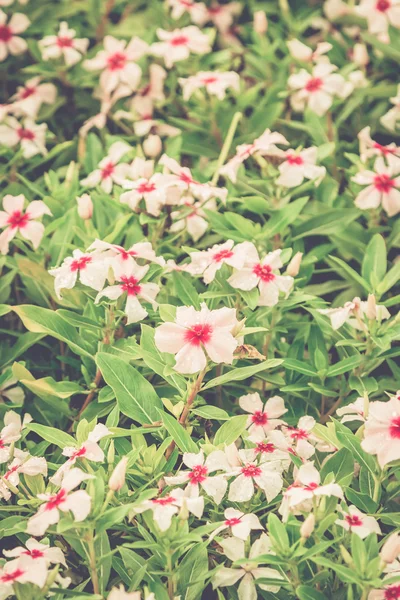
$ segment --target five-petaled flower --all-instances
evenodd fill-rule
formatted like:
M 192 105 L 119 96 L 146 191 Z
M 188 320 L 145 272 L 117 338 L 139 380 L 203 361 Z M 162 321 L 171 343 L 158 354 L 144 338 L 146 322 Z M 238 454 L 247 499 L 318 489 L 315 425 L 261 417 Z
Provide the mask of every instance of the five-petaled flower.
M 157 35 L 161 41 L 153 43 L 150 48 L 151 53 L 155 56 L 163 57 L 165 64 L 167 68 L 172 68 L 174 63 L 188 58 L 191 53 L 200 54 L 204 54 L 210 52 L 211 48 L 208 36 L 202 32 L 197 26 L 189 26 L 181 29 L 176 29 L 171 32 L 158 28 Z
M 374 167 L 374 171 L 368 170 L 360 171 L 351 180 L 360 185 L 367 186 L 357 196 L 355 200 L 355 205 L 362 210 L 375 209 L 381 205 L 390 218 L 400 212 L 400 164 L 394 163 L 385 164 L 383 157 L 381 156 L 376 159 Z
M 239 404 L 242 409 L 250 414 L 247 425 L 248 425 L 249 439 L 254 442 L 262 442 L 270 431 L 271 431 L 285 422 L 278 418 L 287 412 L 287 410 L 284 405 L 284 400 L 279 396 L 274 396 L 269 399 L 263 404 L 259 394 L 256 392 L 239 397 Z
M 194 514 L 197 518 L 201 518 L 204 508 L 204 497 L 192 493 L 190 495 L 180 488 L 176 488 L 165 495 L 147 500 L 134 508 L 134 513 L 142 513 L 148 510 L 152 511 L 154 520 L 157 524 L 160 530 L 164 531 L 168 530 L 171 525 L 172 517 L 177 514 L 184 508 L 190 513 Z
M 342 514 L 342 518 L 335 521 L 336 524 L 341 526 L 346 530 L 356 534 L 362 539 L 366 538 L 371 533 L 381 534 L 381 530 L 379 525 L 375 518 L 364 514 L 353 505 L 348 506 L 348 512 Z
M 323 115 L 329 110 L 332 105 L 334 96 L 340 96 L 344 89 L 345 81 L 343 77 L 335 72 L 338 68 L 329 62 L 319 62 L 313 69 L 311 75 L 307 70 L 303 69 L 296 73 L 291 75 L 288 80 L 288 86 L 291 91 L 290 100 L 292 106 L 295 111 L 302 112 L 307 106 L 319 116 Z
M 38 221 L 43 215 L 52 215 L 52 213 L 43 201 L 34 201 L 30 202 L 24 211 L 25 197 L 23 194 L 15 196 L 8 194 L 3 198 L 3 205 L 4 211 L 0 211 L 0 227 L 5 227 L 4 231 L 0 234 L 0 252 L 4 255 L 8 253 L 10 241 L 19 233 L 25 239 L 31 242 L 35 251 L 39 246 L 44 233 L 44 225 Z
M 9 116 L 4 123 L 0 124 L 0 139 L 2 144 L 9 147 L 13 147 L 19 144 L 24 158 L 31 158 L 37 154 L 41 154 L 45 155 L 47 152 L 45 142 L 47 127 L 46 123 L 35 124 L 31 118 L 26 118 L 23 122 L 19 122 L 16 118 Z
M 129 172 L 129 165 L 125 163 L 118 164 L 122 157 L 130 150 L 130 146 L 126 143 L 121 141 L 117 141 L 110 146 L 107 156 L 102 159 L 95 170 L 91 172 L 88 176 L 81 181 L 81 185 L 92 188 L 99 185 L 108 194 L 110 194 L 115 183 L 121 185 Z
M 93 253 L 84 253 L 77 249 L 73 253 L 72 257 L 67 257 L 60 266 L 49 270 L 50 275 L 55 276 L 55 290 L 58 297 L 61 298 L 61 289 L 72 289 L 75 285 L 79 276 L 81 283 L 98 291 L 103 289 L 107 274 L 108 264 L 106 260 L 96 260 L 97 256 Z
M 365 423 L 364 432 L 364 438 L 361 443 L 362 447 L 366 452 L 376 455 L 380 466 L 383 467 L 392 461 L 400 459 L 400 402 L 396 397 L 392 397 L 388 402 L 375 401 L 370 403 L 368 416 Z
M 18 35 L 26 30 L 30 24 L 30 21 L 27 16 L 21 13 L 14 13 L 8 22 L 6 13 L 0 9 L 0 62 L 4 61 L 7 58 L 8 54 L 15 55 L 19 55 L 26 51 L 27 47 L 26 41 Z
M 61 21 L 57 35 L 53 35 L 45 36 L 39 43 L 39 47 L 41 51 L 43 60 L 63 59 L 67 67 L 71 67 L 80 61 L 87 50 L 89 43 L 89 38 L 75 38 L 76 33 L 75 30 L 69 28 L 67 22 Z

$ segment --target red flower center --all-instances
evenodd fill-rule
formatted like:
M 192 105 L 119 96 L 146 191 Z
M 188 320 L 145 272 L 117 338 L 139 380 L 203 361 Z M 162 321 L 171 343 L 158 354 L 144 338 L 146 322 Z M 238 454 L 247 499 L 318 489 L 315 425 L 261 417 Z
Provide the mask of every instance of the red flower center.
M 10 41 L 12 39 L 13 35 L 12 31 L 10 27 L 6 25 L 0 25 L 0 42 L 2 42 L 6 43 Z
M 127 62 L 127 58 L 125 54 L 120 52 L 116 52 L 107 59 L 108 67 L 111 71 L 121 70 L 125 67 Z
M 362 526 L 362 521 L 359 516 L 355 515 L 347 515 L 345 516 L 345 520 L 350 526 L 351 527 L 355 527 Z
M 19 568 L 14 571 L 9 573 L 4 573 L 4 574 L 0 576 L 0 582 L 5 583 L 10 583 L 16 580 L 22 576 L 26 572 Z
M 84 256 L 80 258 L 73 261 L 70 266 L 70 270 L 73 272 L 85 269 L 88 264 L 92 261 L 92 257 L 88 256 Z
M 249 464 L 248 464 L 241 469 L 241 473 L 246 477 L 252 478 L 255 477 L 260 476 L 262 472 L 261 468 L 255 465 Z
M 261 263 L 256 265 L 253 269 L 253 273 L 258 277 L 264 282 L 270 282 L 274 281 L 276 277 L 272 271 L 272 269 L 270 265 L 262 265 Z
M 173 497 L 171 496 L 167 496 L 165 497 L 152 499 L 152 503 L 159 505 L 164 506 L 171 504 L 177 500 Z
M 35 93 L 37 88 L 36 87 L 32 87 L 26 86 L 21 93 L 20 97 L 21 99 L 25 99 L 29 97 Z
M 208 470 L 206 466 L 200 465 L 193 467 L 192 471 L 188 474 L 189 479 L 192 484 L 196 484 L 201 483 L 206 480 L 208 474 Z
M 22 553 L 25 555 L 27 555 L 34 559 L 40 558 L 44 557 L 44 552 L 38 549 L 35 549 L 31 550 L 27 550 Z
M 389 428 L 389 434 L 391 438 L 396 439 L 400 439 L 400 416 L 399 416 L 392 419 L 391 424 Z
M 232 527 L 232 526 L 240 524 L 241 521 L 240 518 L 230 518 L 232 519 L 227 519 L 224 524 L 227 526 Z
M 218 263 L 233 256 L 233 252 L 230 250 L 224 249 L 226 250 L 222 250 L 213 255 L 213 260 Z
M 58 493 L 53 496 L 47 501 L 45 506 L 45 510 L 52 510 L 59 507 L 62 504 L 66 501 L 67 497 L 67 492 L 65 489 L 61 489 Z
M 252 422 L 257 425 L 262 426 L 266 425 L 268 422 L 268 417 L 267 413 L 260 411 L 255 411 L 251 418 Z
M 58 36 L 57 39 L 57 46 L 61 48 L 67 48 L 72 47 L 73 43 L 73 42 L 72 38 L 65 36 Z
M 101 170 L 101 179 L 104 180 L 110 177 L 113 173 L 115 169 L 115 165 L 111 162 L 108 162 Z
M 7 221 L 7 223 L 12 229 L 17 228 L 21 229 L 23 228 L 28 224 L 29 220 L 29 215 L 20 211 L 17 210 L 12 213 L 9 217 Z
M 70 460 L 71 460 L 82 457 L 86 454 L 87 450 L 85 446 L 82 446 L 82 447 L 75 452 L 74 452 L 70 458 Z
M 212 84 L 213 83 L 217 82 L 217 77 L 213 76 L 208 76 L 210 77 L 206 77 L 202 80 L 204 85 Z
M 307 491 L 313 491 L 319 487 L 318 483 L 312 482 L 305 486 L 304 485 L 304 489 Z
M 130 257 L 136 256 L 137 253 L 135 251 L 131 250 L 127 251 L 124 249 L 120 247 L 116 246 L 115 248 L 120 255 L 122 260 L 126 260 Z
M 378 1 L 376 4 L 376 10 L 377 10 L 381 12 L 386 12 L 391 6 L 391 4 L 389 0 L 378 0 Z
M 384 595 L 384 599 L 387 600 L 399 600 L 400 598 L 400 585 L 396 585 L 390 587 L 385 590 Z
M 256 450 L 260 453 L 272 453 L 275 451 L 275 447 L 274 444 L 265 442 L 261 442 L 256 444 Z
M 175 47 L 179 46 L 186 45 L 189 43 L 189 40 L 187 36 L 182 35 L 178 35 L 170 40 L 170 44 Z
M 305 86 L 305 90 L 312 93 L 317 91 L 320 90 L 323 84 L 323 80 L 321 78 L 317 77 L 311 77 Z
M 387 147 L 375 142 L 372 147 L 378 150 L 384 155 L 394 154 L 396 153 L 396 149 Z
M 389 193 L 394 186 L 395 188 L 395 183 L 393 179 L 388 175 L 384 174 L 379 174 L 381 175 L 376 175 L 374 178 L 374 185 L 376 189 L 380 192 L 385 193 Z
M 137 192 L 141 194 L 147 194 L 152 192 L 156 190 L 156 187 L 154 183 L 146 182 L 145 183 L 141 183 L 137 188 Z
M 303 439 L 308 439 L 309 435 L 308 434 L 305 430 L 288 427 L 288 429 L 290 432 L 290 437 L 293 439 L 298 439 L 296 440 Z
M 140 292 L 142 287 L 138 284 L 138 280 L 134 277 L 130 276 L 131 277 L 123 276 L 121 278 L 122 283 L 121 288 L 123 291 L 127 292 L 128 296 L 137 296 Z
M 4 476 L 4 479 L 8 479 L 13 473 L 17 471 L 20 465 L 16 465 L 7 471 Z
M 25 139 L 26 140 L 33 140 L 35 139 L 35 135 L 34 132 L 28 129 L 22 127 L 17 130 L 17 134 L 21 140 Z
M 292 165 L 302 165 L 304 162 L 301 156 L 293 154 L 288 154 L 286 157 L 287 162 Z
M 206 343 L 210 341 L 212 334 L 212 329 L 211 325 L 207 324 L 197 324 L 186 330 L 184 334 L 184 338 L 186 342 L 192 344 L 190 345 L 199 346 Z
M 195 183 L 195 182 L 192 177 L 188 175 L 185 173 L 180 173 L 179 176 L 179 180 L 187 184 L 191 184 Z

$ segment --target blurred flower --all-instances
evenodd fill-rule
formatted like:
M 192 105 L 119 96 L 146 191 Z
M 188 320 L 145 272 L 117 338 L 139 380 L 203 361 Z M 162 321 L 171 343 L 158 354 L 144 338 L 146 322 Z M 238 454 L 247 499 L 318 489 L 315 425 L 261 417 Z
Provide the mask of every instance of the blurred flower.
M 400 0 L 361 0 L 360 4 L 355 8 L 355 12 L 367 19 L 369 32 L 373 34 L 387 33 L 389 26 L 400 28 Z
M 389 99 L 391 103 L 395 106 L 382 116 L 380 120 L 384 127 L 391 131 L 395 131 L 397 124 L 400 120 L 400 84 L 397 89 L 397 95 Z
M 21 148 L 24 158 L 30 158 L 40 153 L 44 155 L 47 153 L 45 142 L 47 127 L 46 123 L 37 124 L 28 118 L 24 120 L 23 124 L 13 117 L 9 116 L 4 123 L 0 125 L 0 143 L 11 148 L 19 144 Z
M 380 551 L 380 555 L 383 561 L 388 564 L 392 564 L 396 560 L 400 554 L 400 535 L 397 531 L 388 537 L 382 547 Z
M 134 507 L 134 513 L 141 513 L 148 510 L 152 510 L 154 520 L 162 532 L 167 531 L 171 525 L 172 517 L 178 513 L 184 507 L 198 518 L 201 518 L 204 510 L 204 498 L 192 492 L 190 495 L 178 488 L 173 490 L 166 495 L 148 500 L 139 505 Z
M 102 260 L 97 260 L 95 255 L 88 253 L 84 253 L 77 249 L 73 253 L 72 257 L 67 257 L 63 262 L 61 266 L 49 270 L 50 275 L 55 276 L 55 290 L 58 298 L 62 298 L 60 293 L 62 289 L 72 289 L 75 285 L 79 274 L 80 282 L 98 291 L 103 289 L 107 274 L 108 266 L 106 262 Z
M 91 199 L 89 194 L 84 194 L 76 198 L 77 204 L 78 213 L 79 217 L 84 220 L 88 220 L 92 218 L 93 212 L 93 203 Z
M 330 108 L 333 102 L 333 97 L 341 95 L 345 82 L 344 78 L 340 75 L 332 72 L 338 68 L 329 62 L 319 62 L 313 69 L 311 74 L 304 69 L 290 76 L 288 80 L 288 86 L 291 91 L 290 100 L 293 109 L 298 112 L 302 112 L 307 107 L 319 116 L 324 115 Z
M 118 164 L 121 159 L 131 148 L 128 144 L 122 141 L 118 141 L 113 143 L 109 149 L 107 156 L 102 159 L 98 165 L 98 168 L 93 171 L 85 178 L 81 181 L 81 185 L 83 186 L 92 188 L 98 185 L 108 194 L 110 194 L 115 183 L 121 185 L 129 170 L 129 165 L 125 164 Z
M 179 78 L 179 82 L 183 89 L 183 99 L 188 100 L 196 90 L 204 87 L 209 95 L 214 95 L 220 100 L 224 100 L 227 88 L 231 88 L 237 92 L 239 91 L 240 81 L 239 75 L 235 72 L 231 71 L 227 72 L 209 71 L 202 71 L 194 75 L 187 78 Z
M 263 10 L 258 10 L 254 12 L 253 19 L 253 27 L 255 32 L 260 35 L 264 35 L 267 32 L 268 28 L 268 20 L 266 14 Z
M 292 57 L 301 62 L 319 62 L 324 55 L 332 49 L 332 45 L 328 42 L 324 42 L 318 43 L 315 52 L 309 47 L 296 39 L 288 40 L 287 44 L 290 53 Z
M 126 471 L 128 462 L 128 458 L 124 455 L 116 466 L 111 475 L 108 483 L 110 490 L 114 491 L 114 492 L 118 491 L 122 488 L 125 483 L 126 475 Z
M 191 275 L 198 275 L 202 274 L 204 282 L 208 285 L 214 280 L 217 272 L 225 264 L 238 269 L 242 268 L 246 258 L 246 248 L 244 244 L 239 244 L 235 246 L 233 240 L 228 240 L 221 244 L 217 244 L 208 250 L 190 253 L 191 262 L 186 269 Z
M 315 180 L 315 184 L 319 185 L 326 173 L 325 167 L 316 165 L 318 147 L 311 147 L 298 152 L 291 150 L 284 151 L 284 160 L 278 167 L 280 174 L 275 184 L 290 188 L 303 184 L 304 178 L 311 180 Z
M 89 43 L 89 38 L 75 38 L 76 33 L 74 29 L 69 29 L 67 22 L 63 21 L 60 24 L 58 34 L 46 36 L 39 42 L 39 47 L 41 51 L 43 60 L 50 60 L 63 59 L 67 67 L 71 67 L 80 61 L 87 50 Z
M 208 36 L 202 33 L 198 27 L 194 26 L 189 26 L 181 29 L 176 29 L 171 32 L 166 31 L 160 28 L 157 29 L 157 36 L 162 41 L 153 43 L 150 48 L 151 53 L 156 56 L 163 57 L 165 64 L 167 68 L 172 68 L 174 63 L 188 58 L 191 53 L 200 54 L 210 53 L 211 49 Z
M 51 83 L 41 83 L 41 77 L 37 76 L 25 82 L 24 86 L 19 86 L 16 93 L 10 98 L 14 102 L 13 107 L 13 111 L 17 113 L 21 113 L 33 119 L 36 117 L 42 104 L 54 104 L 57 94 L 57 88 Z
M 371 533 L 381 534 L 381 530 L 375 518 L 364 514 L 354 506 L 352 505 L 348 507 L 348 513 L 343 513 L 342 519 L 338 519 L 334 522 L 346 530 L 357 535 L 362 539 L 366 538 Z
M 17 35 L 24 32 L 30 26 L 30 21 L 27 16 L 21 13 L 13 13 L 7 24 L 8 17 L 5 12 L 0 9 L 0 62 L 4 61 L 10 52 L 11 55 L 19 55 L 27 50 L 27 44 L 25 40 Z

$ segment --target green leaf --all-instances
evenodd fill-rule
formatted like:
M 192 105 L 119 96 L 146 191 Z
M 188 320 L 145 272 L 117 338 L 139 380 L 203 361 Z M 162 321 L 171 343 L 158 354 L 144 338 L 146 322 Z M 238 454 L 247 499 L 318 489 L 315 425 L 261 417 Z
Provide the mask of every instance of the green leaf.
M 327 377 L 333 377 L 338 375 L 352 370 L 359 365 L 362 361 L 363 357 L 360 355 L 356 355 L 344 359 L 333 365 L 328 368 L 327 373 Z
M 395 285 L 399 282 L 400 278 L 400 260 L 394 264 L 394 265 L 387 273 L 381 282 L 377 287 L 377 291 L 380 296 L 384 294 L 388 291 Z
M 67 433 L 59 429 L 38 424 L 30 423 L 26 425 L 26 430 L 36 433 L 45 440 L 50 443 L 56 445 L 61 448 L 70 447 L 76 447 L 77 444 L 75 439 Z
M 271 538 L 272 543 L 278 553 L 282 553 L 289 549 L 290 546 L 288 534 L 285 526 L 275 513 L 270 513 L 268 516 L 268 531 Z
M 238 368 L 225 373 L 222 375 L 213 379 L 203 386 L 201 390 L 206 390 L 233 381 L 240 381 L 248 378 L 258 373 L 282 364 L 283 360 L 279 359 L 272 359 L 263 362 L 257 365 Z
M 0 317 L 1 317 L 11 312 L 12 308 L 11 306 L 3 304 L 0 304 Z
M 307 363 L 294 359 L 286 359 L 282 362 L 284 362 L 284 367 L 289 370 L 295 371 L 309 376 L 314 377 L 318 376 L 318 373 L 314 370 L 312 366 Z
M 204 589 L 204 584 L 208 571 L 208 555 L 206 547 L 207 542 L 202 544 L 198 544 L 192 547 L 181 562 L 177 571 L 178 581 L 178 595 L 180 594 L 181 600 L 198 600 L 201 596 Z
M 201 417 L 205 419 L 218 420 L 227 420 L 231 418 L 228 413 L 224 410 L 214 406 L 202 406 L 191 410 L 191 413 Z
M 373 34 L 366 32 L 361 32 L 361 36 L 363 40 L 378 50 L 386 57 L 391 59 L 397 63 L 395 64 L 400 64 L 400 51 L 394 47 L 393 43 L 385 43 L 379 40 L 377 36 Z
M 96 357 L 96 362 L 106 382 L 114 391 L 118 405 L 122 413 L 141 424 L 151 424 L 159 419 L 158 409 L 162 410 L 162 403 L 153 387 L 135 368 L 116 356 L 106 353 L 98 353 Z
M 386 273 L 387 257 L 386 245 L 384 239 L 380 234 L 376 234 L 371 239 L 366 249 L 362 265 L 362 277 L 366 280 L 370 282 L 374 289 L 376 289 L 378 285 L 382 280 Z
M 355 283 L 366 291 L 371 293 L 371 285 L 353 269 L 344 261 L 338 258 L 330 255 L 327 261 L 329 264 L 333 263 L 333 266 L 338 266 L 348 277 L 351 282 Z
M 357 572 L 336 562 L 330 560 L 324 557 L 318 556 L 320 557 L 311 558 L 311 562 L 312 561 L 321 566 L 325 567 L 330 570 L 337 574 L 340 579 L 346 583 L 355 583 L 359 584 L 360 582 Z
M 299 600 L 328 600 L 326 596 L 319 591 L 307 585 L 301 585 L 296 588 L 296 593 Z
M 291 202 L 281 210 L 275 212 L 263 228 L 261 233 L 255 237 L 263 239 L 266 237 L 271 237 L 278 233 L 282 233 L 287 226 L 295 221 L 307 203 L 309 199 L 308 197 L 303 197 Z
M 346 448 L 342 448 L 324 462 L 320 473 L 322 481 L 324 481 L 326 477 L 332 473 L 334 474 L 335 482 L 344 485 L 350 485 L 354 472 L 354 461 L 352 453 Z
M 213 442 L 214 446 L 224 445 L 229 445 L 235 442 L 241 435 L 245 430 L 247 425 L 248 417 L 247 415 L 240 415 L 231 418 L 230 420 L 225 422 L 217 431 L 214 438 Z
M 375 474 L 377 466 L 376 461 L 373 456 L 365 452 L 361 447 L 361 443 L 357 437 L 345 426 L 335 420 L 334 422 L 337 438 L 340 444 L 351 451 L 355 460 L 362 466 L 366 467 L 371 473 Z
M 177 296 L 181 302 L 187 306 L 194 306 L 198 310 L 200 310 L 200 302 L 198 294 L 194 286 L 189 278 L 188 278 L 182 273 L 172 272 L 172 278 Z
M 196 443 L 192 439 L 190 435 L 178 421 L 173 417 L 167 413 L 159 409 L 159 416 L 163 422 L 167 430 L 174 440 L 176 444 L 183 452 L 187 452 L 198 453 L 199 449 Z

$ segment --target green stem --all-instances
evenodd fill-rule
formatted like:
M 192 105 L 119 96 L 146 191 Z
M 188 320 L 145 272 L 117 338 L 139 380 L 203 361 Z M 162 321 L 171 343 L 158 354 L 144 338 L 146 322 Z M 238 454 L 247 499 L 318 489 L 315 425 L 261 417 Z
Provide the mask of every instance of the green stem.
M 100 592 L 99 582 L 97 570 L 96 551 L 95 553 L 94 539 L 93 530 L 90 535 L 90 539 L 88 541 L 89 560 L 90 564 L 90 569 L 94 594 L 99 594 Z
M 218 159 L 215 172 L 211 181 L 211 185 L 216 185 L 219 175 L 219 171 L 226 159 L 228 155 L 238 124 L 242 117 L 243 116 L 241 112 L 236 112 L 233 117 L 226 137 Z

